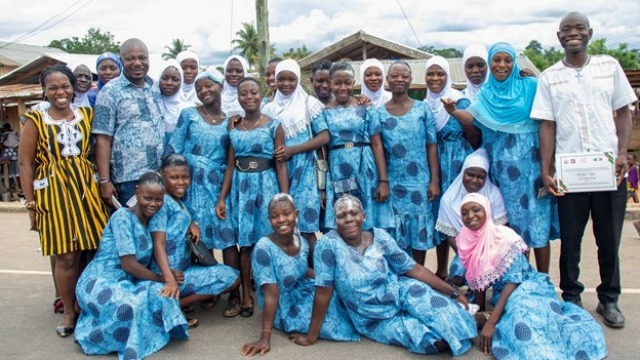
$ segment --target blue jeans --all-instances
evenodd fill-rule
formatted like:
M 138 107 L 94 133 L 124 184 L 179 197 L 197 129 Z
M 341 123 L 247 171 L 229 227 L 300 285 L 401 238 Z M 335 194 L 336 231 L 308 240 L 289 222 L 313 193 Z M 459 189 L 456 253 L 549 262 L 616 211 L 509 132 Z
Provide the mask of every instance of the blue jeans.
M 137 181 L 130 181 L 126 182 L 114 184 L 118 193 L 117 198 L 119 202 L 120 202 L 122 206 L 127 207 L 126 202 L 135 195 Z

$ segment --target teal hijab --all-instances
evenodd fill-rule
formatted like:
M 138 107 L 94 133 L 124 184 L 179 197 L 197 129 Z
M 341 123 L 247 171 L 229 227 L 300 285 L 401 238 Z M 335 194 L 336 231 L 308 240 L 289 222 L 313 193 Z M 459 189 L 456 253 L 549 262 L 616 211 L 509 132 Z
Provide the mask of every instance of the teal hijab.
M 499 52 L 507 53 L 513 60 L 513 68 L 506 80 L 499 81 L 490 73 L 488 82 L 482 87 L 475 100 L 467 110 L 480 123 L 492 130 L 516 134 L 534 132 L 538 132 L 538 122 L 530 118 L 530 114 L 536 90 L 537 80 L 533 77 L 521 77 L 515 50 L 512 46 L 504 42 L 495 43 L 490 49 L 487 62 L 490 66 L 492 57 Z

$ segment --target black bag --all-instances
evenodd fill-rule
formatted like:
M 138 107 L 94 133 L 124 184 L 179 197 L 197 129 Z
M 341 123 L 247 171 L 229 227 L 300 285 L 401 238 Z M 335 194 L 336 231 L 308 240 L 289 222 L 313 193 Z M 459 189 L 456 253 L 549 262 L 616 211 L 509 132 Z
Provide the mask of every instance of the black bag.
M 189 245 L 194 263 L 204 266 L 211 266 L 219 264 L 210 250 L 206 248 L 206 247 L 202 241 L 194 242 L 189 235 L 186 240 Z

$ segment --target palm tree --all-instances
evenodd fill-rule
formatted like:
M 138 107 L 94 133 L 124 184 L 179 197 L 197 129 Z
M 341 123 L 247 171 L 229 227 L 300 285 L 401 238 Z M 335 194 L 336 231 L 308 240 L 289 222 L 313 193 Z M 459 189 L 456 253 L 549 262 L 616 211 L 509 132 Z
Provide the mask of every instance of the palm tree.
M 284 58 L 288 58 L 292 59 L 299 60 L 311 54 L 312 53 L 311 51 L 307 49 L 306 45 L 303 44 L 302 47 L 299 47 L 295 49 L 294 48 L 290 48 L 288 52 L 284 53 L 283 53 L 282 57 Z
M 163 53 L 162 56 L 163 60 L 174 59 L 181 52 L 187 50 L 192 47 L 190 46 L 192 45 L 185 44 L 184 40 L 180 39 L 174 38 L 171 43 L 171 46 L 165 46 L 165 47 L 168 51 L 167 53 Z
M 242 23 L 243 28 L 236 32 L 237 39 L 232 40 L 232 43 L 237 45 L 232 49 L 236 50 L 240 50 L 240 55 L 246 58 L 250 66 L 256 63 L 258 58 L 259 52 L 259 45 L 258 34 L 256 29 L 252 23 L 246 23 Z

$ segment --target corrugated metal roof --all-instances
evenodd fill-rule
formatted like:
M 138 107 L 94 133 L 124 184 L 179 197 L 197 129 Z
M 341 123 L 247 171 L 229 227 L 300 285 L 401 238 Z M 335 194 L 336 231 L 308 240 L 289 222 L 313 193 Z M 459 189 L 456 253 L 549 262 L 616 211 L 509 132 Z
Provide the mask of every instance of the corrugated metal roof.
M 29 99 L 42 97 L 42 88 L 39 84 L 37 85 L 23 84 L 14 85 L 0 86 L 0 100 L 12 98 L 29 98 Z
M 44 53 L 61 53 L 65 54 L 66 52 L 60 49 L 48 47 L 23 44 L 0 41 L 0 65 L 13 66 L 20 66 L 38 57 Z

